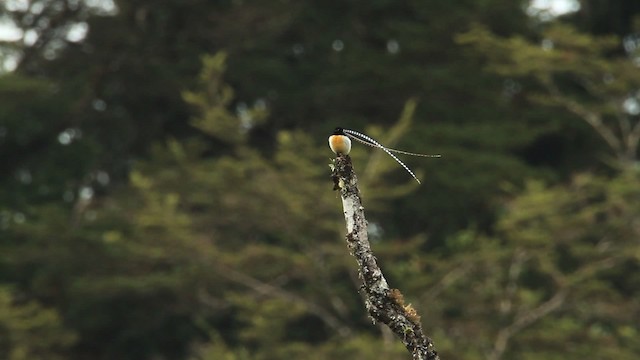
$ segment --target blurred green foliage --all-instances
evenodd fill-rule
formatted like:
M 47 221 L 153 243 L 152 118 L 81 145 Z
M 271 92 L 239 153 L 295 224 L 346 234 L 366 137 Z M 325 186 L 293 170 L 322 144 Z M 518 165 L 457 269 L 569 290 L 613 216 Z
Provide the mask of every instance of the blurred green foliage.
M 41 359 L 64 359 L 66 351 L 72 346 L 76 339 L 75 335 L 63 326 L 60 316 L 55 310 L 48 309 L 33 301 L 21 301 L 6 285 L 0 288 L 0 340 L 0 355 L 3 359 L 12 360 Z
M 0 4 L 0 15 L 25 31 L 38 34 L 36 41 L 0 42 L 1 60 L 19 53 L 16 70 L 0 75 L 0 301 L 0 359 L 352 359 L 408 358 L 406 351 L 385 327 L 371 324 L 364 312 L 355 265 L 343 242 L 344 228 L 340 199 L 331 189 L 327 135 L 337 125 L 362 131 L 391 147 L 443 155 L 442 159 L 405 159 L 424 183 L 419 187 L 386 155 L 355 144 L 352 153 L 368 217 L 373 247 L 388 279 L 419 312 L 443 359 L 526 359 L 637 358 L 640 308 L 636 301 L 640 287 L 638 139 L 640 135 L 639 71 L 633 54 L 624 51 L 620 37 L 634 36 L 633 17 L 640 12 L 631 1 L 611 1 L 601 16 L 587 11 L 602 2 L 583 0 L 583 11 L 546 21 L 526 15 L 527 1 L 394 2 L 240 1 L 116 1 L 113 8 L 95 3 L 58 0 Z M 84 23 L 89 32 L 80 41 L 67 34 Z M 623 19 L 606 16 L 624 8 Z

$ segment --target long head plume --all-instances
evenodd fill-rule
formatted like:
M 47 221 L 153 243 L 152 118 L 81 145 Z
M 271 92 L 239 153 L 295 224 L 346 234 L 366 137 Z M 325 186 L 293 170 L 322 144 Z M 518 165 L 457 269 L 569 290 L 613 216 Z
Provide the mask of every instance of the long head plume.
M 400 150 L 392 149 L 386 147 L 370 137 L 366 135 L 353 130 L 345 129 L 340 129 L 345 134 L 351 138 L 364 144 L 382 149 L 405 169 L 419 184 L 421 183 L 415 174 L 400 160 L 391 152 L 394 152 L 407 155 L 425 157 L 441 157 L 441 155 L 434 155 L 413 153 Z
M 372 138 L 360 133 L 356 132 L 352 130 L 345 129 L 341 129 L 346 135 L 355 140 L 363 144 L 367 145 L 371 147 L 380 148 L 384 148 L 391 152 L 407 155 L 419 157 L 439 158 L 443 156 L 440 154 L 425 154 L 409 152 L 401 150 L 385 147 L 382 145 L 374 143 Z M 346 134 L 347 131 L 355 133 L 353 134 Z M 362 135 L 363 139 L 357 138 Z M 353 135 L 357 133 L 359 135 Z

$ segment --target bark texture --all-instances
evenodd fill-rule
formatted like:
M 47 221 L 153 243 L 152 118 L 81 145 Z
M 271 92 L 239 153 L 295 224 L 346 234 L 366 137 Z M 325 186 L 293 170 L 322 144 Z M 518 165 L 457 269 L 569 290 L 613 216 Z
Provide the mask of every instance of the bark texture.
M 414 308 L 409 304 L 405 304 L 401 292 L 397 289 L 390 288 L 372 252 L 367 233 L 367 225 L 355 174 L 351 160 L 348 155 L 338 155 L 333 164 L 332 175 L 334 183 L 334 190 L 340 191 L 346 223 L 347 232 L 346 241 L 351 254 L 356 258 L 359 268 L 359 274 L 363 282 L 362 288 L 364 292 L 365 304 L 367 310 L 374 322 L 381 322 L 387 325 L 397 336 L 401 340 L 412 355 L 414 360 L 436 360 L 440 359 L 434 347 L 432 340 L 425 335 L 422 329 L 419 316 Z

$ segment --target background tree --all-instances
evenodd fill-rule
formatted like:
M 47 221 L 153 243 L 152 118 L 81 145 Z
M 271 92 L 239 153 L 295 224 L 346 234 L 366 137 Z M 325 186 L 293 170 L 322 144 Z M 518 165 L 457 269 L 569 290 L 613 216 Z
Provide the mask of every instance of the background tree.
M 16 294 L 7 287 L 1 287 L 0 292 L 0 334 L 2 334 L 2 341 L 0 341 L 0 353 L 4 359 L 12 360 L 35 359 L 64 359 L 77 337 L 62 325 L 60 316 L 55 310 L 45 309 L 42 305 L 35 302 L 29 302 L 21 301 L 20 296 Z
M 589 125 L 608 147 L 618 165 L 629 166 L 637 162 L 640 139 L 640 123 L 637 118 L 640 111 L 640 102 L 636 93 L 640 86 L 640 74 L 635 63 L 626 56 L 611 56 L 612 52 L 620 47 L 620 39 L 613 37 L 602 37 L 596 38 L 581 34 L 567 26 L 554 26 L 541 33 L 541 44 L 527 42 L 523 38 L 501 39 L 494 36 L 482 28 L 477 28 L 460 37 L 460 42 L 472 44 L 490 59 L 489 70 L 503 76 L 533 81 L 533 86 L 528 86 L 523 92 L 535 102 L 543 105 L 560 107 Z

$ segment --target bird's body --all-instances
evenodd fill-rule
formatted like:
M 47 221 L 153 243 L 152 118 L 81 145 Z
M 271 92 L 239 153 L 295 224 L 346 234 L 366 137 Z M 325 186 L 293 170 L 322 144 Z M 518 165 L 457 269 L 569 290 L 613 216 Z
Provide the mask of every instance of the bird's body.
M 342 128 L 336 128 L 335 130 L 329 138 L 329 145 L 331 149 L 334 153 L 339 154 L 348 155 L 351 149 L 351 141 L 349 137 L 345 134 Z

